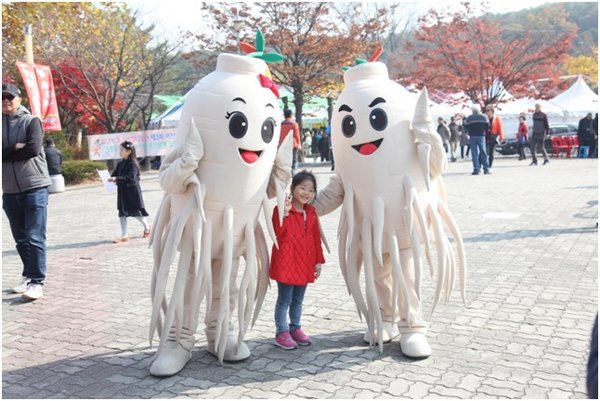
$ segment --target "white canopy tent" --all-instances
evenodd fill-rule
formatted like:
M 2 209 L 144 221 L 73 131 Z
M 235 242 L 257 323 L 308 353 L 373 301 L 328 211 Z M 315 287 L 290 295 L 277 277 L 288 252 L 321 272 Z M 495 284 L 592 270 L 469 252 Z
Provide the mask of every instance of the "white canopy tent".
M 500 104 L 496 108 L 496 114 L 503 116 L 519 116 L 519 114 L 524 113 L 528 115 L 532 113 L 535 109 L 535 104 L 539 103 L 542 107 L 542 111 L 550 117 L 563 117 L 563 109 L 552 103 L 546 100 L 531 98 L 521 98 L 517 99 L 515 98 L 508 102 Z
M 562 93 L 549 100 L 550 103 L 562 109 L 564 119 L 573 119 L 580 118 L 591 112 L 596 114 L 598 111 L 598 95 L 592 91 L 588 85 L 584 81 L 580 75 L 574 84 Z

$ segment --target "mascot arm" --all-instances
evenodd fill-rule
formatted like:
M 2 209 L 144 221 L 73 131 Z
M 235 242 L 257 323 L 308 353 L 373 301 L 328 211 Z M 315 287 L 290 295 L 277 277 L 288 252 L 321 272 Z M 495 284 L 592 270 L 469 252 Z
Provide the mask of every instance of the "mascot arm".
M 197 169 L 204 152 L 202 140 L 192 118 L 191 126 L 186 139 L 183 144 L 178 146 L 170 152 L 162 162 L 159 172 L 159 181 L 162 189 L 168 193 L 184 193 L 189 183 L 197 180 L 194 171 Z
M 268 183 L 267 190 L 267 195 L 269 199 L 276 197 L 278 190 L 281 191 L 281 186 L 285 187 L 291 180 L 291 175 L 293 152 L 293 140 L 292 135 L 287 135 L 278 148 L 277 153 Z
M 337 208 L 342 205 L 345 193 L 341 178 L 336 173 L 330 180 L 329 184 L 322 190 L 318 192 L 313 203 L 318 216 L 329 214 Z
M 435 129 L 433 121 L 429 115 L 428 96 L 426 88 L 424 88 L 417 102 L 412 125 L 412 129 L 415 140 L 418 144 L 423 144 L 430 145 L 429 164 L 429 174 L 432 179 L 439 177 L 447 167 L 447 160 L 441 137 Z

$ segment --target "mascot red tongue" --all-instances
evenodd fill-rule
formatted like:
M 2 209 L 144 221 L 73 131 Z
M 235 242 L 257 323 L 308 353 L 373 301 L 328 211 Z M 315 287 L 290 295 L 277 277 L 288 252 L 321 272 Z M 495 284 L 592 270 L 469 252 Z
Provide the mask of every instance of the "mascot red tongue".
M 378 147 L 371 143 L 360 146 L 359 154 L 360 153 L 363 155 L 370 155 L 376 151 Z
M 152 280 L 152 314 L 150 324 L 150 343 L 157 332 L 161 340 L 156 355 L 150 367 L 150 374 L 161 377 L 177 374 L 191 358 L 201 303 L 205 297 L 210 305 L 204 319 L 207 350 L 221 361 L 239 361 L 250 357 L 250 351 L 243 338 L 251 323 L 256 319 L 268 287 L 268 248 L 258 217 L 263 212 L 272 238 L 271 218 L 273 207 L 269 198 L 277 197 L 280 211 L 284 209 L 285 189 L 290 179 L 292 152 L 291 136 L 278 147 L 278 123 L 283 115 L 278 105 L 277 86 L 269 79 L 270 73 L 265 61 L 274 62 L 284 59 L 280 54 L 264 52 L 264 38 L 259 30 L 256 37 L 257 48 L 248 56 L 219 54 L 215 71 L 200 80 L 188 94 L 177 129 L 176 146 L 162 161 L 159 179 L 165 194 L 156 218 L 151 236 L 154 258 L 154 268 Z M 178 255 L 179 259 L 172 291 L 168 291 L 169 272 Z M 243 269 L 239 269 L 241 256 L 245 261 Z M 231 316 L 236 308 L 238 317 Z
M 252 151 L 242 151 L 241 156 L 242 158 L 246 163 L 251 164 L 257 161 L 259 157 L 257 153 Z

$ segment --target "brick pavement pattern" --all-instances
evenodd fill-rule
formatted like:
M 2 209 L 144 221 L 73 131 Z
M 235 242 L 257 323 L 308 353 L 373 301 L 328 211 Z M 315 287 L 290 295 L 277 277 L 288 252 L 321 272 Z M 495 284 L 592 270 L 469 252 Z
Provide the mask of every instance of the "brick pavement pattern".
M 383 354 L 361 342 L 366 325 L 360 322 L 338 267 L 336 234 L 340 209 L 320 219 L 331 247 L 321 278 L 307 289 L 302 323 L 314 344 L 288 352 L 273 346 L 276 286 L 272 284 L 255 327 L 245 335 L 253 356 L 243 363 L 220 365 L 206 350 L 201 315 L 196 348 L 191 361 L 179 374 L 163 380 L 150 376 L 147 369 L 155 350 L 148 345 L 152 256 L 141 225 L 133 219 L 129 220 L 130 242 L 122 244 L 111 244 L 112 238 L 120 234 L 115 195 L 106 193 L 100 184 L 80 185 L 50 196 L 48 227 L 48 272 L 44 298 L 28 303 L 8 290 L 20 280 L 21 265 L 3 213 L 2 398 L 472 398 L 585 398 L 586 366 L 592 322 L 598 309 L 598 160 L 588 159 L 552 159 L 548 166 L 531 167 L 512 158 L 497 158 L 491 176 L 471 176 L 471 163 L 467 160 L 451 163 L 445 177 L 450 207 L 464 236 L 468 266 L 467 307 L 463 306 L 456 292 L 449 303 L 439 305 L 430 321 L 428 336 L 434 355 L 423 361 L 411 361 L 400 354 L 398 339 L 384 346 Z M 152 220 L 163 195 L 155 171 L 142 175 L 143 195 Z M 429 316 L 433 281 L 425 274 L 423 314 Z M 328 166 L 314 167 L 320 189 L 324 187 L 332 174 Z

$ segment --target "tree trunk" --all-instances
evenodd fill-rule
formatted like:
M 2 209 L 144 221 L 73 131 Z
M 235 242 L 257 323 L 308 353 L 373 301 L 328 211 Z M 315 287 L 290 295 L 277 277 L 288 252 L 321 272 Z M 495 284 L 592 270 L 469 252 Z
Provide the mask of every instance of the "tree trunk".
M 333 98 L 330 96 L 327 97 L 327 101 L 328 107 L 327 105 L 328 122 L 328 126 L 331 126 L 331 122 L 333 110 Z
M 302 125 L 302 118 L 303 100 L 302 95 L 298 96 L 295 91 L 295 96 L 294 101 L 296 112 L 296 122 L 298 123 L 300 135 L 300 149 L 298 152 L 298 162 L 304 162 L 304 159 L 302 143 L 302 134 L 303 130 Z
M 299 126 L 300 132 L 302 132 L 302 130 L 303 126 L 302 121 L 303 97 L 301 93 L 295 92 L 294 104 L 295 106 L 295 114 L 296 112 L 295 119 Z

